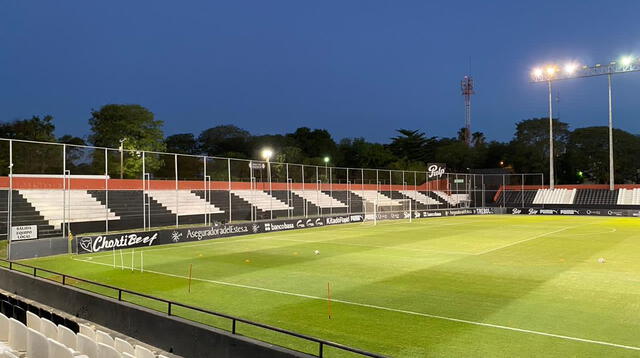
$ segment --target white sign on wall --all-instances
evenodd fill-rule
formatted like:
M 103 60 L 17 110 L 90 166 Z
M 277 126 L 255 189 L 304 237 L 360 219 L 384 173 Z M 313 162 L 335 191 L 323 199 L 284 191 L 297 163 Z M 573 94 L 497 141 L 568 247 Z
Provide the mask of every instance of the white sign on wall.
M 14 241 L 32 239 L 37 239 L 37 225 L 28 225 L 26 226 L 12 226 L 11 231 L 11 240 Z

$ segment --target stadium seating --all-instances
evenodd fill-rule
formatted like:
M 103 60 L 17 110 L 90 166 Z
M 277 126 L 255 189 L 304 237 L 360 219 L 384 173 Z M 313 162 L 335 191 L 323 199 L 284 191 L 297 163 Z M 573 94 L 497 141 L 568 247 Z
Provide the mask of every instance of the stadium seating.
M 54 227 L 59 227 L 65 218 L 67 222 L 103 221 L 106 217 L 109 220 L 115 220 L 120 218 L 105 206 L 93 197 L 85 190 L 67 190 L 65 199 L 65 191 L 59 190 L 35 189 L 37 190 L 18 190 L 19 194 L 23 196 L 50 225 Z M 61 208 L 64 202 L 68 203 L 66 214 Z
M 617 205 L 640 205 L 640 188 L 628 189 L 623 188 L 619 190 L 617 201 Z
M 401 202 L 397 200 L 394 200 L 378 191 L 372 190 L 360 190 L 362 191 L 355 190 L 350 191 L 363 200 L 367 202 L 373 203 L 377 202 L 378 206 L 394 206 L 401 205 Z
M 431 205 L 442 205 L 442 203 L 435 199 L 422 193 L 417 191 L 412 191 L 404 190 L 399 192 L 401 193 L 401 194 L 421 204 L 430 206 Z
M 575 205 L 587 207 L 606 207 L 610 208 L 616 206 L 619 199 L 618 191 L 605 190 L 595 189 L 578 189 L 577 192 L 574 203 Z
M 124 339 L 103 331 L 95 329 L 84 323 L 79 324 L 47 310 L 27 303 L 21 299 L 0 293 L 0 298 L 5 308 L 0 315 L 0 357 L 53 358 L 122 358 L 126 357 L 145 358 L 167 357 L 163 355 L 157 355 L 150 349 L 142 345 L 133 343 L 128 339 Z M 28 308 L 23 316 L 15 308 Z M 12 313 L 7 317 L 6 312 Z
M 160 204 L 169 210 L 173 215 L 178 214 L 179 216 L 190 215 L 201 215 L 204 213 L 210 213 L 212 214 L 223 213 L 224 211 L 194 194 L 190 191 L 186 190 L 180 190 L 176 191 L 172 190 L 155 190 L 149 191 L 149 195 Z
M 347 204 L 340 201 L 329 195 L 324 192 L 317 190 L 293 190 L 292 192 L 305 200 L 310 202 L 314 205 L 321 208 L 347 208 Z
M 448 194 L 442 191 L 433 191 L 436 195 L 447 203 L 451 206 L 455 206 L 459 205 L 464 202 L 468 202 L 469 200 L 469 195 L 467 194 Z
M 539 189 L 537 192 L 533 201 L 533 204 L 573 204 L 577 189 Z

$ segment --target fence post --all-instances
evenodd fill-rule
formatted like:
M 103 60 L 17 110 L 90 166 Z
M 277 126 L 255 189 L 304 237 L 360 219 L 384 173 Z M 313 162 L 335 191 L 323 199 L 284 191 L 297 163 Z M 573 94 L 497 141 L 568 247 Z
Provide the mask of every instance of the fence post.
M 323 348 L 324 346 L 322 341 L 320 341 L 319 344 L 319 352 L 318 357 L 322 358 L 323 356 Z
M 171 316 L 172 314 L 172 305 L 171 301 L 168 301 L 168 315 Z
M 232 321 L 232 334 L 236 334 L 236 322 L 237 322 L 235 318 L 233 318 Z
M 12 208 L 13 186 L 13 142 L 10 138 L 9 143 L 9 188 L 7 198 L 8 196 L 7 221 L 7 259 L 11 259 L 11 255 L 12 237 L 11 233 L 12 219 Z M 10 267 L 11 269 L 11 262 Z
M 227 159 L 228 173 L 228 191 L 229 211 L 229 222 L 233 221 L 232 220 L 232 196 L 231 191 L 232 187 L 231 178 L 231 171 L 230 167 L 231 159 L 229 158 Z
M 174 153 L 174 164 L 175 186 L 176 193 L 175 194 L 176 202 L 176 206 L 175 223 L 176 227 L 179 227 L 179 191 L 178 170 L 178 155 Z

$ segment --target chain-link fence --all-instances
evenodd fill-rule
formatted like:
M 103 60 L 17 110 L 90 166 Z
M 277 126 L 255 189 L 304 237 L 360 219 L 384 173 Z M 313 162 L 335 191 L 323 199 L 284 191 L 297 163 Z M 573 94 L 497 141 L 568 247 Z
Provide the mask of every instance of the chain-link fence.
M 185 225 L 209 225 L 216 222 L 236 222 L 265 220 L 279 218 L 313 217 L 344 213 L 363 213 L 367 203 L 375 202 L 379 206 L 392 206 L 409 199 L 416 210 L 431 210 L 448 208 L 525 205 L 544 183 L 541 175 L 431 173 L 425 172 L 320 166 L 141 151 L 16 140 L 0 139 L 0 239 L 20 240 L 34 238 L 68 237 L 70 233 L 105 233 L 123 230 L 134 230 Z

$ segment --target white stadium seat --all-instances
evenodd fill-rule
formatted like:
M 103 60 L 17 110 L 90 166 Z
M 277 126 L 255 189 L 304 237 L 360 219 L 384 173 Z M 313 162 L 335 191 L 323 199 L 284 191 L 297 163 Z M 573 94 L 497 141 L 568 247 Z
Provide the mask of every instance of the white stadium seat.
M 61 343 L 71 350 L 76 350 L 77 342 L 76 334 L 72 330 L 62 325 L 58 325 L 58 336 L 57 341 Z
M 84 333 L 77 333 L 77 345 L 76 350 L 82 354 L 86 354 L 90 357 L 97 357 L 98 343 L 92 338 L 83 334 Z
M 41 328 L 41 321 L 40 317 L 33 313 L 29 311 L 26 312 L 27 322 L 27 327 L 35 330 L 39 332 L 40 332 Z
M 91 326 L 83 324 L 79 324 L 79 332 L 95 341 L 96 337 L 96 335 L 95 331 Z
M 27 339 L 27 327 L 20 322 L 10 317 L 9 322 L 9 334 L 8 341 L 9 345 L 13 350 L 22 352 L 26 351 Z
M 58 339 L 58 329 L 56 325 L 52 322 L 47 319 L 43 318 L 41 320 L 41 327 L 40 332 L 46 336 L 48 338 L 55 339 L 53 340 Z
M 26 350 L 28 358 L 49 358 L 49 347 L 47 337 L 38 331 L 32 328 L 28 328 L 27 343 L 27 348 Z
M 155 354 L 153 352 L 143 346 L 137 345 L 135 347 L 135 357 L 138 358 L 155 358 Z
M 103 332 L 104 331 L 97 330 L 96 333 L 96 342 L 100 344 L 100 343 L 105 344 L 111 347 L 113 347 L 115 343 L 114 339 L 107 333 Z
M 128 342 L 124 340 L 117 337 L 116 336 L 114 347 L 118 352 L 123 353 L 128 353 L 132 355 L 136 354 L 135 353 L 134 347 Z
M 9 318 L 8 318 L 2 314 L 0 314 L 0 341 L 5 342 L 9 341 L 8 340 L 9 334 Z
M 107 345 L 103 343 L 99 343 L 98 346 L 98 351 L 97 358 L 121 358 L 121 354 L 114 348 L 111 346 Z
M 48 340 L 49 351 L 49 355 L 52 357 L 59 358 L 73 358 L 73 351 L 66 347 L 61 343 L 57 341 L 50 338 Z

